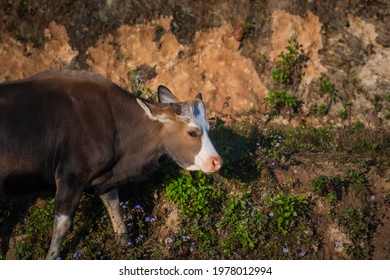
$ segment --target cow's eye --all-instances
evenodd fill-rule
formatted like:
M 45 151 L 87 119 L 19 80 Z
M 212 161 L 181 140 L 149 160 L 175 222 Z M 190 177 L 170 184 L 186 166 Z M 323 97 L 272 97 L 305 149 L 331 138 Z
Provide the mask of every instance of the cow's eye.
M 196 131 L 192 130 L 187 132 L 190 137 L 197 137 L 197 135 Z

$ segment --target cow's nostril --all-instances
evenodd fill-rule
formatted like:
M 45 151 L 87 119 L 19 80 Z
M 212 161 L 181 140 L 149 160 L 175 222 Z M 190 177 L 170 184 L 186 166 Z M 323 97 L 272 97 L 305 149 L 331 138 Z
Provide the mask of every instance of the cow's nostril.
M 214 158 L 212 162 L 216 172 L 218 170 L 222 167 L 222 159 L 218 158 Z
M 202 170 L 203 171 L 206 173 L 212 173 L 216 172 L 221 169 L 221 168 L 223 164 L 223 160 L 219 156 L 215 156 L 207 159 L 204 163 Z

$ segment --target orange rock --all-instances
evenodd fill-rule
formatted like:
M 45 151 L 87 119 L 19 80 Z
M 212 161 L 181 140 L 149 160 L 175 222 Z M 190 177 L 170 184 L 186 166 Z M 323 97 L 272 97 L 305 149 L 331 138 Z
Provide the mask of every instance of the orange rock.
M 240 42 L 243 38 L 245 31 L 243 27 L 241 27 L 237 28 L 233 33 L 233 36 L 236 41 Z

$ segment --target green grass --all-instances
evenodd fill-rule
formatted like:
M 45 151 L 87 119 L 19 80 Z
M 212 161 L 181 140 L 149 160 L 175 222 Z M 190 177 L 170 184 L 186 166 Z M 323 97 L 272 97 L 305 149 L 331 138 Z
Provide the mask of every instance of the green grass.
M 50 243 L 50 236 L 52 232 L 53 223 L 54 199 L 49 199 L 44 201 L 42 205 L 30 207 L 27 214 L 28 223 L 24 226 L 19 228 L 18 233 L 23 238 L 15 245 L 15 254 L 16 258 L 21 259 L 42 259 L 46 255 L 46 251 Z

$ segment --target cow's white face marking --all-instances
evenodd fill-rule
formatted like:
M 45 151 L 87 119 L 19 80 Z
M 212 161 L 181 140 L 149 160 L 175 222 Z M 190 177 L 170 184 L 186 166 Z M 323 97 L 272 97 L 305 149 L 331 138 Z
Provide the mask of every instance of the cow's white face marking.
M 188 126 L 199 129 L 201 133 L 201 148 L 198 154 L 194 158 L 194 164 L 187 167 L 186 170 L 201 170 L 207 173 L 216 172 L 222 165 L 222 161 L 219 155 L 215 149 L 210 139 L 208 134 L 210 127 L 209 123 L 206 117 L 206 111 L 203 102 L 199 101 L 197 104 L 192 107 L 192 116 Z

